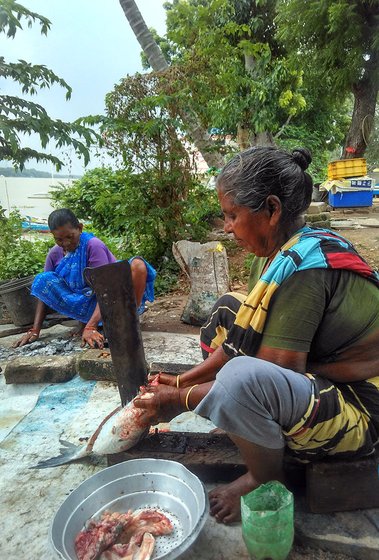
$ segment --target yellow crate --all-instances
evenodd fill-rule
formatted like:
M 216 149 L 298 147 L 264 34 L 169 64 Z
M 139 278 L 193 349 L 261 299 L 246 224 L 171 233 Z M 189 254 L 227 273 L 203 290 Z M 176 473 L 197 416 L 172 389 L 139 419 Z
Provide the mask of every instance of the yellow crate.
M 328 179 L 330 180 L 344 178 L 356 177 L 365 176 L 367 173 L 367 168 L 366 159 L 362 158 L 352 158 L 354 159 L 349 159 L 333 161 L 328 163 Z

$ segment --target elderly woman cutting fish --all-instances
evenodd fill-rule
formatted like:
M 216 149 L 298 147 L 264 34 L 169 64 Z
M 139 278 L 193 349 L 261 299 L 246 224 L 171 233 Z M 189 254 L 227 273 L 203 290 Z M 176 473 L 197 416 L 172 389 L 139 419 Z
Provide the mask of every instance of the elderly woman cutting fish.
M 193 410 L 227 432 L 238 447 L 247 467 L 247 474 L 226 486 L 217 488 L 210 493 L 211 514 L 220 522 L 228 523 L 237 519 L 240 511 L 240 497 L 265 482 L 272 480 L 285 481 L 283 458 L 285 450 L 299 460 L 307 462 L 326 457 L 359 457 L 372 453 L 378 440 L 379 426 L 379 277 L 361 257 L 347 240 L 332 231 L 307 227 L 303 216 L 311 201 L 312 181 L 306 170 L 311 160 L 310 152 L 302 148 L 290 153 L 274 148 L 259 147 L 250 149 L 234 157 L 223 169 L 217 179 L 218 196 L 225 219 L 225 231 L 233 234 L 238 243 L 256 255 L 255 283 L 248 295 L 227 294 L 217 302 L 208 321 L 201 330 L 201 344 L 205 361 L 177 378 L 161 373 L 158 386 L 149 388 L 155 397 L 149 399 L 135 398 L 134 405 L 148 411 L 153 422 L 166 421 L 186 410 Z
M 33 283 L 31 292 L 38 300 L 33 327 L 14 345 L 21 346 L 35 341 L 39 338 L 40 330 L 48 308 L 53 309 L 58 312 L 81 322 L 82 342 L 87 343 L 92 347 L 97 346 L 102 348 L 104 344 L 104 337 L 98 330 L 98 326 L 101 321 L 100 311 L 94 293 L 85 283 L 83 272 L 85 267 L 97 267 L 116 262 L 116 259 L 103 242 L 91 233 L 83 232 L 83 226 L 72 211 L 68 209 L 61 209 L 53 211 L 49 216 L 48 225 L 56 243 L 47 255 L 44 272 L 36 276 Z M 140 257 L 134 257 L 129 260 L 137 305 L 139 314 L 144 311 L 146 300 L 154 301 L 154 281 L 157 273 L 150 264 Z

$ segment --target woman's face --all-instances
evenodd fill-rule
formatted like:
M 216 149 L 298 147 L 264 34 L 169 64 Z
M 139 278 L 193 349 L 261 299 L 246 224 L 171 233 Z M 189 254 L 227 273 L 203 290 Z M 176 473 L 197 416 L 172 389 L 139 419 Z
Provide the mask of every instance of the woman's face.
M 277 239 L 278 223 L 277 209 L 271 212 L 266 207 L 261 210 L 254 212 L 247 207 L 235 205 L 231 196 L 225 193 L 222 188 L 218 188 L 218 197 L 224 216 L 224 231 L 227 233 L 232 233 L 238 244 L 257 256 L 268 257 L 275 253 L 280 246 Z
M 57 228 L 51 232 L 55 240 L 56 244 L 62 248 L 66 252 L 72 252 L 76 249 L 79 244 L 80 236 L 82 232 L 83 226 L 81 223 L 78 228 L 73 227 L 70 223 L 64 225 Z

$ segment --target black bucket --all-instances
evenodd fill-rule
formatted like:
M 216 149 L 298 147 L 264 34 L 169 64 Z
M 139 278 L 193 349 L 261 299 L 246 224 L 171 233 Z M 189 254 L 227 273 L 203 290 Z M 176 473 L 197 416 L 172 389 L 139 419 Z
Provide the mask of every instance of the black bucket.
M 37 299 L 31 295 L 30 290 L 34 277 L 35 276 L 31 276 L 23 278 L 12 280 L 0 285 L 0 295 L 1 299 L 4 303 L 14 325 L 19 326 L 29 325 L 33 323 L 37 304 Z

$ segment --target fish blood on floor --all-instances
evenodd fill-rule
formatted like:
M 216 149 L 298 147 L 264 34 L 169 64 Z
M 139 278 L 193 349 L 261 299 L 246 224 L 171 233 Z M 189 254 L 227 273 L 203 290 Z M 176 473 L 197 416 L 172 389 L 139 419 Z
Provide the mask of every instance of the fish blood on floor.
M 109 512 L 104 512 L 99 520 L 89 520 L 83 530 L 79 532 L 75 539 L 75 549 L 78 560 L 149 560 L 154 552 L 155 537 L 170 534 L 173 530 L 173 526 L 170 520 L 162 513 L 156 510 L 145 509 L 134 513 L 131 510 L 125 513 Z

